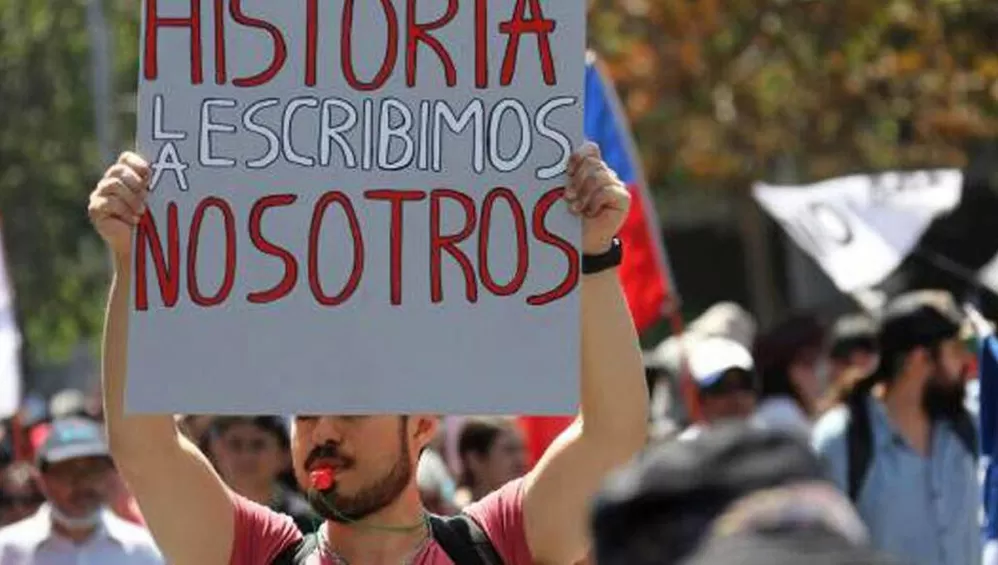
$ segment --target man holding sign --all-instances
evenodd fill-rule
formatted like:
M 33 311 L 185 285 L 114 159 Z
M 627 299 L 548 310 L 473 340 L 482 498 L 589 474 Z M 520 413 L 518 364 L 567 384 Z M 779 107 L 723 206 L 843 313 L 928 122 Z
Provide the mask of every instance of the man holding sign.
M 608 471 L 645 445 L 648 401 L 637 338 L 617 274 L 622 252 L 616 237 L 630 207 L 629 192 L 591 144 L 572 154 L 581 141 L 584 15 L 575 5 L 531 0 L 367 2 L 305 2 L 145 0 L 138 154 L 125 153 L 90 195 L 90 218 L 113 252 L 115 269 L 105 328 L 103 379 L 108 436 L 116 462 L 136 494 L 150 528 L 170 563 L 256 565 L 279 563 L 389 565 L 573 563 L 586 555 L 588 501 Z M 572 413 L 581 405 L 581 416 L 525 478 L 512 482 L 451 521 L 428 515 L 421 505 L 414 471 L 420 453 L 435 434 L 438 413 Z M 316 537 L 304 538 L 291 521 L 233 494 L 174 425 L 171 413 L 295 413 L 292 446 L 296 474 L 325 523 Z
M 480 528 L 506 565 L 574 563 L 587 552 L 588 503 L 606 473 L 635 454 L 645 443 L 648 402 L 637 338 L 614 266 L 614 236 L 628 212 L 629 192 L 588 144 L 569 162 L 570 183 L 564 194 L 569 207 L 583 218 L 583 270 L 592 272 L 582 277 L 581 351 L 581 419 L 559 438 L 529 475 L 509 484 L 467 510 L 472 528 Z M 133 230 L 144 210 L 151 170 L 143 158 L 127 152 L 107 173 L 90 198 L 90 216 L 113 252 L 115 269 L 106 323 L 103 378 L 107 427 L 115 461 L 135 492 L 145 517 L 168 561 L 176 564 L 229 563 L 233 565 L 268 564 L 299 543 L 302 537 L 291 520 L 231 493 L 199 451 L 179 432 L 171 415 L 125 415 L 124 406 Z M 309 563 L 438 564 L 466 565 L 449 555 L 421 506 L 414 471 L 419 454 L 436 433 L 436 419 L 429 415 L 403 416 L 298 416 L 293 424 L 293 446 L 296 474 L 307 485 L 314 508 L 326 518 Z M 336 395 L 336 389 L 311 393 Z

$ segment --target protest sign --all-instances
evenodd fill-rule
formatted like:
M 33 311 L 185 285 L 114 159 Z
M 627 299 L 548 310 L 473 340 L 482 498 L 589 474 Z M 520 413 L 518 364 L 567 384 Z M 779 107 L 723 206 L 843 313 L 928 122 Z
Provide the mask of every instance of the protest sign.
M 137 412 L 231 413 L 565 413 L 577 407 L 579 359 L 578 302 L 580 225 L 560 200 L 568 157 L 582 140 L 585 15 L 576 3 L 533 0 L 382 0 L 377 2 L 144 0 L 138 127 L 138 149 L 153 165 L 150 207 L 135 234 L 127 409 Z
M 870 175 L 854 175 L 832 179 L 805 186 L 775 186 L 759 183 L 754 187 L 754 195 L 757 201 L 785 230 L 790 237 L 822 267 L 839 289 L 845 292 L 861 291 L 878 284 L 895 270 L 916 245 L 934 219 L 956 208 L 961 200 L 963 176 L 959 170 L 930 170 L 907 172 L 893 171 Z

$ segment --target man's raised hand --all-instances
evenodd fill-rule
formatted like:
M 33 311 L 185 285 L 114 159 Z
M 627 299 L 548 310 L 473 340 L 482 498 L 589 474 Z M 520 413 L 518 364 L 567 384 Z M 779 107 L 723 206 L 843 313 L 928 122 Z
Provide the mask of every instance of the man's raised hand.
M 569 184 L 565 192 L 565 198 L 572 212 L 583 217 L 583 239 L 582 252 L 588 254 L 601 254 L 611 247 L 612 241 L 622 227 L 630 208 L 631 198 L 629 191 L 613 170 L 603 161 L 599 147 L 588 141 L 570 158 L 568 166 Z
M 138 155 L 127 151 L 121 155 L 116 163 L 107 170 L 90 197 L 88 210 L 89 216 L 96 229 L 116 256 L 124 257 L 130 254 L 132 228 L 138 223 L 145 210 L 151 171 L 148 163 Z

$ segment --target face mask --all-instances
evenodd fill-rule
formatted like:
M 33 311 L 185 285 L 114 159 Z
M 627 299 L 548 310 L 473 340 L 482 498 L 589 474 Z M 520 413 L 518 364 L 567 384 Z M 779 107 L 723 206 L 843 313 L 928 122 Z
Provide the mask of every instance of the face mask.
M 87 516 L 81 517 L 71 517 L 63 513 L 51 504 L 49 507 L 52 520 L 57 524 L 69 530 L 85 530 L 95 528 L 100 522 L 103 509 L 99 509 Z

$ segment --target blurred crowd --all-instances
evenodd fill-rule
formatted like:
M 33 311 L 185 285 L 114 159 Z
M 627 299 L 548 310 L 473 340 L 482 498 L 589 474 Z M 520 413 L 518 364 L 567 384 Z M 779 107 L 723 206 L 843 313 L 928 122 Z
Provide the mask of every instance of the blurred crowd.
M 670 338 L 644 356 L 652 405 L 652 444 L 635 462 L 612 477 L 593 506 L 594 553 L 589 560 L 602 564 L 683 563 L 791 563 L 809 555 L 822 563 L 862 563 L 969 564 L 981 561 L 980 487 L 976 464 L 977 386 L 975 333 L 950 295 L 924 291 L 899 298 L 877 319 L 859 312 L 826 323 L 814 316 L 798 315 L 761 333 L 749 312 L 733 303 L 715 304 L 694 321 L 684 335 Z M 66 390 L 52 397 L 43 409 L 35 405 L 4 425 L 0 479 L 0 564 L 47 562 L 11 557 L 29 555 L 23 544 L 52 543 L 51 551 L 100 553 L 100 539 L 130 540 L 135 549 L 124 562 L 153 564 L 162 560 L 145 528 L 140 508 L 115 470 L 102 434 L 100 402 L 80 391 Z M 290 419 L 280 416 L 177 416 L 180 429 L 235 492 L 292 518 L 303 532 L 313 532 L 321 523 L 296 483 L 290 462 Z M 423 453 L 416 474 L 424 504 L 431 513 L 452 515 L 529 470 L 528 431 L 513 417 L 445 417 L 436 441 Z

